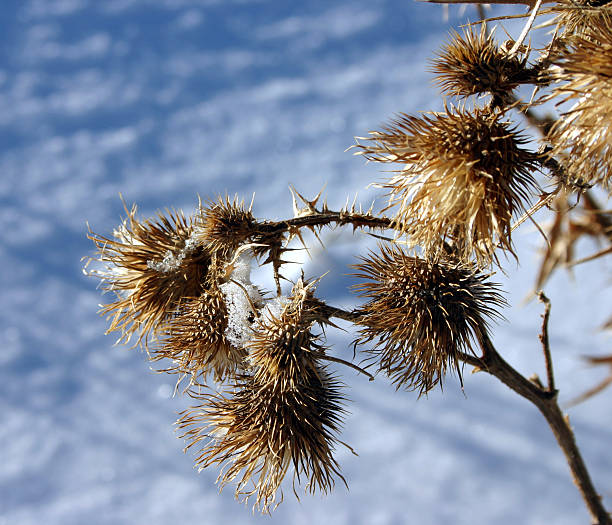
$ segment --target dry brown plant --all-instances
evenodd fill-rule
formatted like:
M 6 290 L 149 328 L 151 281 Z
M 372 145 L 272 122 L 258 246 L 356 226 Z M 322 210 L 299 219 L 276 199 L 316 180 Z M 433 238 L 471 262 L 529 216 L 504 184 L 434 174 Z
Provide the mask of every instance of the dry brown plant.
M 238 198 L 218 197 L 201 204 L 195 216 L 187 219 L 181 211 L 169 211 L 149 220 L 137 219 L 135 205 L 110 238 L 89 232 L 98 254 L 89 260 L 87 272 L 101 279 L 103 290 L 116 295 L 100 312 L 109 318 L 109 332 L 119 332 L 122 343 L 135 337 L 162 370 L 188 379 L 185 390 L 198 404 L 182 413 L 178 424 L 199 469 L 220 466 L 219 485 L 235 484 L 237 499 L 254 499 L 255 508 L 270 513 L 282 499 L 282 481 L 291 471 L 294 487 L 305 480 L 307 491 L 329 491 L 343 477 L 333 452 L 339 443 L 345 401 L 341 382 L 327 370 L 331 362 L 351 367 L 374 379 L 361 365 L 338 358 L 325 343 L 325 331 L 339 318 L 355 325 L 355 349 L 369 366 L 390 377 L 397 388 L 424 394 L 443 384 L 447 373 L 457 374 L 463 387 L 463 366 L 490 374 L 539 408 L 569 465 L 570 472 L 595 525 L 612 525 L 612 521 L 593 485 L 568 419 L 559 408 L 548 329 L 551 304 L 541 290 L 536 295 L 545 307 L 539 336 L 546 368 L 546 380 L 524 377 L 504 360 L 493 344 L 489 320 L 501 316 L 504 292 L 489 279 L 514 252 L 512 234 L 530 218 L 547 240 L 536 282 L 539 290 L 555 270 L 612 254 L 612 213 L 606 207 L 612 185 L 612 28 L 609 2 L 563 0 L 540 11 L 554 14 L 554 29 L 546 46 L 533 50 L 527 39 L 543 2 L 508 0 L 510 4 L 528 4 L 532 11 L 519 38 L 499 44 L 485 24 L 456 33 L 431 62 L 436 81 L 446 95 L 460 99 L 459 106 L 445 99 L 442 111 L 413 116 L 400 113 L 390 124 L 352 146 L 366 159 L 395 166 L 391 176 L 376 185 L 386 191 L 389 205 L 378 211 L 351 206 L 332 211 L 320 196 L 308 200 L 292 188 L 294 216 L 283 220 L 260 220 Z M 308 248 L 303 232 L 344 226 L 366 230 L 382 240 L 377 251 L 362 256 L 353 264 L 354 292 L 366 301 L 347 311 L 315 296 L 316 280 L 299 279 L 286 294 L 282 285 L 284 259 L 295 238 Z M 271 266 L 277 293 L 263 293 L 249 278 L 252 263 Z M 604 247 L 589 256 L 576 258 L 576 242 L 586 235 L 600 241 Z M 539 117 L 537 104 L 552 100 L 560 107 L 558 117 Z M 540 140 L 534 147 L 518 120 L 522 114 Z M 582 401 L 612 384 L 609 377 L 578 399 Z M 536 210 L 552 215 L 549 227 L 535 223 Z M 527 86 L 544 96 L 519 99 L 520 86 Z M 588 356 L 591 364 L 610 365 L 611 356 Z
M 398 386 L 416 389 L 420 395 L 425 394 L 441 382 L 448 369 L 455 371 L 462 382 L 460 356 L 465 351 L 475 356 L 478 348 L 478 335 L 488 332 L 486 319 L 497 316 L 496 307 L 505 304 L 495 285 L 486 282 L 486 275 L 479 275 L 471 268 L 459 262 L 441 261 L 436 262 L 408 255 L 398 247 L 382 246 L 379 253 L 362 258 L 362 263 L 355 265 L 356 277 L 365 281 L 354 286 L 358 294 L 370 300 L 357 310 L 361 316 L 359 345 L 371 348 L 372 359 Z
M 238 376 L 232 393 L 195 395 L 202 405 L 185 413 L 178 423 L 189 443 L 188 448 L 202 444 L 196 463 L 201 469 L 216 463 L 226 466 L 219 478 L 221 486 L 237 480 L 236 498 L 255 496 L 255 506 L 267 513 L 275 503 L 280 485 L 289 468 L 293 466 L 295 479 L 299 481 L 302 476 L 309 480 L 308 489 L 327 491 L 334 486 L 334 475 L 344 481 L 332 453 L 341 422 L 343 396 L 340 392 L 340 385 L 327 371 L 321 362 L 326 351 L 313 331 L 314 322 L 326 323 L 318 311 L 318 303 L 312 300 L 312 287 L 299 280 L 284 305 L 276 305 L 280 312 L 265 311 L 254 325 L 253 337 L 248 346 L 249 358 L 252 364 L 250 372 Z
M 532 196 L 537 195 L 537 185 L 532 173 L 537 168 L 539 155 L 524 148 L 526 140 L 495 110 L 475 108 L 472 112 L 461 108 L 447 107 L 445 112 L 428 114 L 418 117 L 403 115 L 382 131 L 371 132 L 369 140 L 358 142 L 359 153 L 372 161 L 401 164 L 402 170 L 379 186 L 389 191 L 390 207 L 397 207 L 395 221 L 401 234 L 406 234 L 409 245 L 421 247 L 429 257 L 436 257 L 447 251 L 450 243 L 454 255 L 467 263 L 474 257 L 479 265 L 486 266 L 496 260 L 498 247 L 512 254 L 512 218 L 525 211 Z

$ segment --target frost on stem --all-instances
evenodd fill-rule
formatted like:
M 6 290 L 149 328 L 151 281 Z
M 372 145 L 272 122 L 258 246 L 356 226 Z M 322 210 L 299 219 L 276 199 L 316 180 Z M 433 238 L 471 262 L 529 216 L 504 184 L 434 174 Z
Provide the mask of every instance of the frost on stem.
M 250 279 L 251 259 L 249 255 L 243 254 L 232 266 L 232 271 L 227 282 L 220 286 L 223 296 L 228 318 L 225 333 L 226 339 L 236 347 L 243 347 L 251 337 L 253 332 L 253 324 L 256 319 L 258 310 L 257 305 L 261 304 L 263 298 L 258 288 L 252 284 Z

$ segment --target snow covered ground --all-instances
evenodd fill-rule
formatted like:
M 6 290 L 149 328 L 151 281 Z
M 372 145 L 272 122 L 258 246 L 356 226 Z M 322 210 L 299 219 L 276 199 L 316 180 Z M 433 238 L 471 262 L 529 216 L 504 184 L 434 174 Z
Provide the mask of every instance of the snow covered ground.
M 440 7 L 395 0 L 312 1 L 301 3 L 253 0 L 4 0 L 0 6 L 0 383 L 0 525 L 224 523 L 419 524 L 587 524 L 589 519 L 550 432 L 535 409 L 487 376 L 466 374 L 464 395 L 454 380 L 418 402 L 414 393 L 396 392 L 382 376 L 372 383 L 348 370 L 335 368 L 347 384 L 348 412 L 342 437 L 360 456 L 340 447 L 337 456 L 350 490 L 339 484 L 331 495 L 294 497 L 288 485 L 284 502 L 270 518 L 251 514 L 250 508 L 236 503 L 229 488 L 218 495 L 215 470 L 196 473 L 172 427 L 177 412 L 189 406 L 189 399 L 172 396 L 173 378 L 151 372 L 143 352 L 113 346 L 114 339 L 103 335 L 107 323 L 96 314 L 101 298 L 94 281 L 81 275 L 81 259 L 94 251 L 86 238 L 87 220 L 94 231 L 108 236 L 122 215 L 120 192 L 128 203 L 137 202 L 143 217 L 169 206 L 193 212 L 198 198 L 237 193 L 248 200 L 256 192 L 254 213 L 270 219 L 291 215 L 289 182 L 306 195 L 314 195 L 325 183 L 329 206 L 338 207 L 357 191 L 366 206 L 376 193 L 366 186 L 382 176 L 376 167 L 343 151 L 359 136 L 399 113 L 439 108 L 440 102 L 426 64 L 450 27 L 464 20 L 455 8 L 446 24 Z M 610 353 L 610 339 L 596 330 L 610 314 L 609 264 L 597 263 L 577 270 L 575 282 L 560 272 L 545 289 L 552 300 L 551 336 L 561 400 L 568 400 L 595 383 L 606 372 L 586 368 L 579 355 Z M 510 266 L 508 278 L 498 275 L 509 290 L 508 322 L 497 326 L 494 340 L 505 356 L 524 373 L 543 372 L 538 335 L 541 309 L 537 303 L 521 304 L 533 281 L 539 237 L 532 232 L 519 237 L 522 267 Z M 579 442 L 608 508 L 612 508 L 612 430 L 608 392 L 570 411 Z M 332 248 L 306 264 L 307 276 L 316 277 L 331 269 L 318 290 L 334 304 L 351 304 L 345 266 L 368 241 L 364 236 L 334 232 L 325 237 Z M 336 355 L 350 356 L 351 333 L 331 332 Z

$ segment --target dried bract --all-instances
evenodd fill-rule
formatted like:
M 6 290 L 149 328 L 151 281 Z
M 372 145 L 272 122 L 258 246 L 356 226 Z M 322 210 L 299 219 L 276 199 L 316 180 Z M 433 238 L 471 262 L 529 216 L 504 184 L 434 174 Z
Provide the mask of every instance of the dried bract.
M 360 296 L 370 299 L 359 311 L 363 314 L 358 344 L 375 343 L 369 352 L 378 364 L 380 370 L 385 372 L 397 386 L 418 390 L 420 395 L 427 393 L 442 381 L 449 368 L 461 377 L 459 358 L 461 352 L 474 353 L 473 342 L 487 330 L 486 318 L 499 316 L 495 308 L 506 303 L 494 285 L 486 281 L 486 277 L 460 263 L 436 262 L 410 256 L 397 247 L 382 247 L 380 254 L 372 254 L 353 267 L 357 270 L 356 277 L 364 279 L 364 283 L 354 286 Z
M 91 272 L 102 280 L 103 290 L 116 293 L 116 300 L 104 306 L 101 313 L 111 319 L 108 332 L 121 331 L 121 342 L 128 342 L 133 334 L 138 334 L 138 342 L 145 340 L 149 334 L 156 332 L 162 322 L 175 313 L 181 299 L 187 297 L 198 297 L 203 290 L 203 284 L 210 266 L 210 256 L 193 237 L 193 227 L 191 219 L 186 219 L 182 212 L 159 213 L 156 220 L 140 220 L 136 218 L 136 205 L 129 211 L 126 207 L 127 217 L 113 234 L 113 238 L 107 238 L 90 232 L 89 237 L 95 244 L 98 250 L 97 261 L 103 265 L 104 269 Z
M 597 24 L 581 35 L 577 35 L 573 38 L 571 47 L 564 50 L 555 62 L 560 68 L 559 78 L 562 82 L 555 90 L 554 94 L 564 102 L 574 101 L 574 105 L 561 116 L 550 132 L 548 140 L 553 146 L 551 154 L 561 160 L 567 172 L 569 181 L 573 183 L 601 184 L 609 191 L 612 187 L 612 24 Z
M 470 26 L 462 36 L 455 32 L 452 36 L 452 40 L 444 46 L 438 56 L 432 63 L 432 72 L 437 75 L 436 81 L 441 87 L 444 93 L 452 96 L 463 97 L 480 94 L 491 94 L 498 106 L 511 102 L 512 91 L 521 83 L 535 80 L 533 72 L 529 71 L 527 67 L 527 58 L 518 54 L 510 54 L 495 43 L 492 34 L 488 34 L 484 23 L 479 33 Z
M 246 351 L 242 348 L 236 348 L 228 340 L 226 336 L 228 321 L 228 313 L 222 292 L 214 283 L 199 297 L 186 300 L 180 309 L 181 313 L 169 321 L 161 347 L 153 353 L 154 360 L 169 359 L 174 363 L 164 371 L 188 375 L 193 383 L 202 383 L 210 373 L 217 382 L 232 376 L 243 367 Z
M 367 144 L 358 146 L 367 158 L 374 161 L 400 163 L 404 165 L 402 170 L 380 186 L 389 190 L 390 200 L 389 207 L 398 206 L 394 221 L 401 232 L 408 234 L 410 244 L 421 246 L 428 256 L 437 256 L 451 248 L 454 256 L 467 261 L 474 255 L 481 266 L 497 260 L 494 252 L 498 247 L 512 253 L 511 224 L 512 217 L 524 210 L 531 193 L 537 186 L 531 171 L 537 168 L 537 155 L 523 148 L 526 140 L 495 112 L 478 108 L 470 112 L 463 109 L 450 107 L 444 113 L 429 113 L 420 118 L 403 115 L 382 131 L 372 132 Z
M 571 41 L 574 35 L 579 35 L 600 24 L 609 27 L 612 23 L 612 2 L 609 0 L 558 0 L 550 10 L 555 15 L 555 20 L 558 26 L 558 33 L 563 37 Z
M 303 476 L 310 480 L 306 488 L 312 493 L 316 488 L 326 492 L 334 486 L 334 475 L 343 479 L 332 453 L 343 410 L 339 384 L 319 362 L 325 350 L 312 332 L 312 325 L 319 315 L 308 307 L 309 289 L 300 280 L 294 289 L 294 293 L 278 314 L 268 311 L 256 326 L 253 338 L 249 345 L 249 359 L 254 372 L 239 376 L 234 393 L 199 395 L 202 405 L 184 413 L 179 424 L 189 442 L 188 447 L 203 446 L 195 462 L 202 469 L 216 463 L 225 466 L 217 481 L 223 486 L 236 480 L 236 498 L 255 496 L 255 507 L 266 513 L 277 503 L 277 493 L 284 476 L 293 464 L 295 484 Z

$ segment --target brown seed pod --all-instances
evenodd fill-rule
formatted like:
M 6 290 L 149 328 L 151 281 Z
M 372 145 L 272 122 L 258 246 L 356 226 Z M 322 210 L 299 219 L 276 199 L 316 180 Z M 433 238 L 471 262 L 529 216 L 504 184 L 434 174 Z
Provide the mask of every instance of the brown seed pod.
M 570 47 L 564 49 L 554 62 L 560 69 L 558 76 L 561 83 L 554 89 L 554 95 L 564 102 L 574 101 L 574 105 L 560 117 L 552 129 L 547 139 L 553 146 L 551 154 L 562 161 L 570 182 L 582 184 L 602 184 L 608 191 L 612 188 L 612 23 L 606 24 L 600 22 L 572 38 Z
M 480 33 L 471 27 L 466 29 L 463 35 L 453 31 L 450 43 L 446 44 L 432 62 L 431 71 L 437 75 L 436 82 L 445 94 L 464 98 L 472 95 L 485 94 L 491 94 L 498 105 L 510 103 L 513 90 L 521 83 L 535 80 L 535 76 L 527 67 L 527 58 L 518 54 L 510 54 L 495 43 L 492 34 L 488 34 L 483 23 Z
M 134 333 L 138 335 L 138 344 L 144 340 L 146 346 L 148 336 L 157 332 L 162 322 L 174 314 L 182 298 L 200 296 L 210 269 L 211 258 L 205 249 L 194 240 L 192 222 L 179 211 L 158 214 L 157 220 L 140 220 L 135 217 L 137 209 L 135 205 L 129 211 L 126 207 L 127 217 L 110 239 L 90 232 L 89 237 L 95 244 L 98 250 L 97 261 L 106 268 L 90 272 L 101 279 L 103 290 L 116 293 L 116 300 L 104 306 L 100 313 L 107 316 L 111 323 L 107 332 L 121 331 L 120 341 L 128 342 Z
M 420 395 L 425 394 L 441 382 L 449 368 L 461 377 L 459 358 L 461 352 L 474 353 L 473 342 L 487 330 L 486 318 L 499 316 L 495 308 L 506 303 L 495 285 L 487 282 L 486 277 L 459 263 L 435 262 L 407 255 L 400 248 L 383 246 L 379 254 L 372 254 L 353 267 L 357 270 L 355 276 L 366 281 L 355 286 L 357 294 L 370 300 L 358 310 L 362 314 L 360 335 L 356 344 L 368 344 L 374 342 L 374 347 L 369 352 L 378 365 L 398 386 L 418 390 Z
M 223 394 L 196 394 L 202 405 L 184 413 L 178 423 L 188 441 L 188 447 L 202 446 L 195 463 L 202 469 L 217 463 L 224 467 L 218 481 L 222 486 L 237 481 L 236 498 L 247 498 L 255 494 L 255 507 L 266 513 L 275 505 L 280 485 L 290 466 L 294 468 L 294 485 L 302 476 L 308 479 L 307 490 L 328 492 L 333 486 L 335 475 L 343 480 L 332 454 L 343 411 L 339 384 L 319 362 L 324 349 L 312 333 L 313 318 L 305 304 L 304 283 L 298 283 L 291 298 L 282 308 L 278 315 L 270 312 L 264 315 L 257 327 L 250 345 L 249 359 L 254 373 L 239 376 L 234 391 Z
M 537 155 L 523 148 L 527 141 L 495 112 L 477 108 L 471 112 L 459 108 L 447 107 L 445 112 L 426 114 L 420 118 L 403 115 L 382 131 L 371 132 L 367 143 L 358 145 L 363 155 L 371 161 L 403 163 L 404 169 L 379 186 L 389 190 L 389 208 L 397 207 L 395 222 L 398 229 L 407 235 L 411 246 L 421 246 L 427 256 L 438 256 L 451 248 L 454 256 L 467 262 L 473 255 L 482 266 L 498 260 L 495 254 L 496 247 L 513 254 L 511 238 L 512 217 L 525 210 L 525 204 L 537 185 L 531 173 L 537 166 Z
M 197 239 L 212 253 L 216 253 L 224 257 L 230 257 L 237 248 L 256 233 L 255 229 L 257 224 L 250 209 L 245 209 L 243 201 L 239 202 L 236 197 L 231 201 L 226 195 L 226 199 L 220 197 L 215 201 L 209 201 L 206 206 L 201 208 L 199 218 Z
M 226 336 L 228 321 L 228 313 L 223 294 L 216 284 L 212 284 L 200 297 L 185 300 L 180 309 L 180 314 L 172 318 L 169 322 L 159 349 L 153 353 L 153 360 L 169 359 L 173 362 L 172 366 L 161 371 L 190 375 L 192 383 L 204 383 L 208 375 L 212 374 L 215 381 L 221 381 L 235 376 L 238 371 L 243 368 L 246 351 L 242 348 L 236 348 L 228 340 Z

